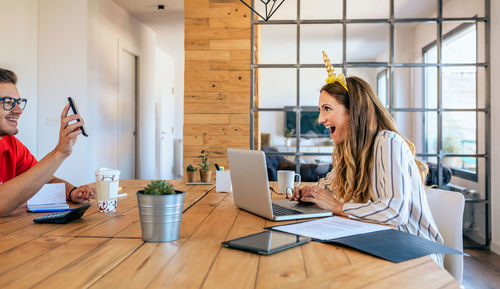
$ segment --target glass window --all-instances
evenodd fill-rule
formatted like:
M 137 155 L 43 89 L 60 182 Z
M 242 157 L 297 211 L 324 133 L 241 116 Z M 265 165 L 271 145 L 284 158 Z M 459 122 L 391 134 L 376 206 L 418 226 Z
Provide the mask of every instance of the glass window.
M 301 19 L 342 19 L 342 10 L 343 0 L 302 0 L 300 3 L 300 11 Z M 320 9 L 317 8 L 320 7 Z
M 361 24 L 357 23 L 355 24 L 348 24 L 346 28 L 346 56 L 348 62 L 387 62 L 389 58 L 389 24 L 381 23 Z M 331 59 L 334 63 L 338 62 L 334 59 Z
M 387 69 L 384 69 L 377 73 L 377 94 L 380 100 L 385 107 L 388 107 L 388 90 L 387 83 L 388 79 L 387 74 Z
M 477 112 L 444 111 L 442 115 L 442 152 L 448 154 L 477 154 Z M 442 70 L 442 109 L 467 109 L 476 108 L 477 96 L 476 82 L 477 66 L 444 66 Z M 442 50 L 442 63 L 476 63 L 476 25 L 469 23 L 459 25 L 452 29 L 443 37 Z M 425 67 L 425 101 L 426 107 L 437 107 L 438 80 L 436 67 Z M 446 157 L 444 164 L 453 168 L 466 170 L 476 173 L 476 157 Z M 435 63 L 437 47 L 434 43 L 424 49 L 424 63 Z M 437 119 L 425 118 L 425 127 L 427 131 L 433 130 L 437 123 Z M 427 137 L 425 146 L 429 148 L 434 145 L 435 139 Z
M 390 1 L 386 0 L 286 0 L 269 22 L 255 23 L 255 62 L 252 69 L 255 74 L 255 117 L 257 128 L 254 138 L 266 143 L 279 154 L 299 164 L 331 162 L 332 140 L 315 124 L 318 98 L 326 77 L 321 55 L 322 49 L 326 52 L 337 71 L 342 71 L 348 76 L 358 76 L 368 82 L 384 105 L 389 109 L 402 133 L 415 144 L 420 158 L 429 162 L 446 162 L 456 169 L 474 174 L 476 180 L 480 161 L 485 161 L 478 154 L 487 154 L 485 141 L 486 127 L 489 123 L 489 116 L 483 110 L 489 98 L 487 80 L 485 45 L 487 27 L 482 19 L 463 19 L 466 17 L 483 17 L 484 3 L 478 4 L 478 9 L 467 10 L 464 0 L 443 1 L 444 20 L 439 21 L 437 12 L 438 0 L 432 0 L 416 3 L 403 0 L 394 0 L 394 15 L 390 15 Z M 440 55 L 438 55 L 437 43 L 438 31 L 442 31 L 443 42 Z M 446 17 L 461 17 L 462 19 L 446 19 Z M 441 152 L 445 154 L 444 158 L 439 156 Z M 297 123 L 302 127 L 298 132 Z
M 348 0 L 346 5 L 347 11 L 347 19 L 372 19 L 377 18 L 381 19 L 389 17 L 389 5 L 390 1 L 384 0 Z
M 287 25 L 261 25 L 261 38 L 259 55 L 260 63 L 265 64 L 291 64 L 296 62 L 296 41 L 297 31 L 295 26 Z

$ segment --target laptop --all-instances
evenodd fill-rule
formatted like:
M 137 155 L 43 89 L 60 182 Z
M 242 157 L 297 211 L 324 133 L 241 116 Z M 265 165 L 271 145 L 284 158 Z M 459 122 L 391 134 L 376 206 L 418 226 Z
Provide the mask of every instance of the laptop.
M 233 190 L 234 201 L 236 206 L 244 210 L 271 220 L 278 221 L 299 219 L 332 216 L 332 212 L 322 209 L 310 204 L 300 204 L 296 201 L 282 200 L 271 201 L 265 156 L 264 152 L 260 151 L 235 149 L 228 148 L 228 156 L 230 169 L 230 173 Z

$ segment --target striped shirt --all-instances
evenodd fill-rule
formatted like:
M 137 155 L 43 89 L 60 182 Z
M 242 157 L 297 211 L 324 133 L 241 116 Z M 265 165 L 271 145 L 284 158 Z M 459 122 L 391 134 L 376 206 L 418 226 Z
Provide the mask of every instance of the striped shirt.
M 376 222 L 393 225 L 399 230 L 443 244 L 444 240 L 438 231 L 427 202 L 425 191 L 414 156 L 405 140 L 395 132 L 385 130 L 379 132 L 374 143 L 374 165 L 370 174 L 372 188 L 370 199 L 367 203 L 346 202 L 343 207 L 344 213 L 351 218 Z M 332 190 L 332 185 L 334 174 L 333 170 L 317 183 L 320 188 Z M 432 255 L 433 259 L 442 266 L 442 255 Z

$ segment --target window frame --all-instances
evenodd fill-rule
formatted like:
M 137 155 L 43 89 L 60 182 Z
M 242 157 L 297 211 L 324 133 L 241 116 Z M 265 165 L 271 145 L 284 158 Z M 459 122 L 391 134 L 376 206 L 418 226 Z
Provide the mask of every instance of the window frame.
M 422 105 L 426 109 L 426 102 L 428 98 L 427 93 L 426 81 L 427 81 L 426 68 L 430 66 L 424 66 L 427 64 L 426 59 L 426 54 L 432 49 L 437 46 L 437 40 L 435 40 L 426 45 L 422 49 L 422 62 L 424 65 L 422 83 L 422 90 L 423 94 Z M 478 40 L 478 28 L 476 22 L 459 23 L 459 25 L 443 35 L 442 40 L 443 42 L 464 31 L 475 25 L 476 35 L 476 64 L 477 62 Z M 478 182 L 479 161 L 477 157 L 475 157 L 476 161 L 476 172 L 460 168 L 450 167 L 453 176 L 465 179 L 474 182 Z M 424 149 L 424 153 L 427 153 L 428 140 L 426 131 L 427 125 L 427 119 L 424 114 L 423 136 L 422 143 Z M 476 110 L 476 156 L 478 152 L 478 131 L 479 129 L 477 123 L 478 116 Z M 478 95 L 477 90 L 478 83 L 477 78 L 477 69 L 476 72 L 476 91 L 475 95 L 476 103 Z M 439 126 L 438 131 L 442 131 L 442 123 L 438 123 Z M 461 110 L 453 110 L 457 112 Z M 469 111 L 468 109 L 462 111 Z
M 485 225 L 484 240 L 473 247 L 489 248 L 491 239 L 491 211 L 490 207 L 491 183 L 491 159 L 490 155 L 491 147 L 491 115 L 490 110 L 491 104 L 491 65 L 490 61 L 491 21 L 490 0 L 484 0 L 484 16 L 448 17 L 443 16 L 443 0 L 436 0 L 436 15 L 432 17 L 420 18 L 396 18 L 394 14 L 395 0 L 387 0 L 389 4 L 389 18 L 381 19 L 347 19 L 346 4 L 348 0 L 342 0 L 342 19 L 300 19 L 300 2 L 306 0 L 296 0 L 297 10 L 297 18 L 290 20 L 275 20 L 271 19 L 267 21 L 259 20 L 253 12 L 250 17 L 251 25 L 251 31 L 250 48 L 251 52 L 250 65 L 250 149 L 255 149 L 256 138 L 255 134 L 256 128 L 255 123 L 256 115 L 261 111 L 284 111 L 284 108 L 259 108 L 256 104 L 255 92 L 258 86 L 256 79 L 256 70 L 262 68 L 295 68 L 297 72 L 297 105 L 293 109 L 297 114 L 298 131 L 300 132 L 300 113 L 302 109 L 300 105 L 300 69 L 324 67 L 323 63 L 307 64 L 300 64 L 300 25 L 315 24 L 342 24 L 342 58 L 340 63 L 333 63 L 335 68 L 341 68 L 345 75 L 347 68 L 356 67 L 372 68 L 383 67 L 387 68 L 388 84 L 388 93 L 387 98 L 389 111 L 394 116 L 395 112 L 436 112 L 438 127 L 442 124 L 444 111 L 456 111 L 452 109 L 442 109 L 442 91 L 441 80 L 443 67 L 454 66 L 472 66 L 484 68 L 484 83 L 480 83 L 484 88 L 484 107 L 466 110 L 484 114 L 484 153 L 463 155 L 447 154 L 441 151 L 442 146 L 441 131 L 437 131 L 437 153 L 418 153 L 416 157 L 434 157 L 437 161 L 439 188 L 450 189 L 442 184 L 443 157 L 464 156 L 476 157 L 478 161 L 477 174 L 481 176 L 481 182 L 479 182 L 482 192 L 479 199 L 466 198 L 466 203 L 484 205 L 483 212 Z M 436 67 L 438 88 L 437 93 L 437 108 L 400 108 L 394 107 L 394 76 L 395 68 L 406 67 L 426 67 L 429 66 Z M 394 59 L 395 40 L 394 42 L 394 26 L 399 23 L 436 23 L 437 64 L 413 63 L 396 63 Z M 347 23 L 385 23 L 390 26 L 389 35 L 389 60 L 385 62 L 346 62 L 346 27 Z M 443 37 L 443 24 L 449 22 L 463 22 L 484 23 L 484 34 L 481 42 L 484 46 L 481 51 L 484 52 L 484 61 L 472 63 L 448 64 L 442 62 L 441 54 Z M 256 33 L 258 25 L 276 25 L 288 24 L 297 26 L 297 60 L 295 64 L 281 65 L 256 63 Z M 302 153 L 300 149 L 299 134 L 297 134 L 297 144 L 295 153 L 265 153 L 271 155 L 295 156 L 296 162 L 296 172 L 300 173 L 300 157 L 309 155 L 316 156 L 331 154 L 309 153 Z M 457 170 L 455 176 L 460 175 Z M 475 43 L 479 43 L 477 38 Z

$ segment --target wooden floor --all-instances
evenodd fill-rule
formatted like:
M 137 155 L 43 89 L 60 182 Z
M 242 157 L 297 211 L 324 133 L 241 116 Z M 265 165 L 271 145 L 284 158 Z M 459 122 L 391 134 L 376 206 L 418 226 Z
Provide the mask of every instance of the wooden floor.
M 494 253 L 490 251 L 475 249 L 466 249 L 465 252 L 469 254 L 471 257 L 464 256 L 464 272 L 462 284 L 466 289 L 500 288 L 500 255 Z

